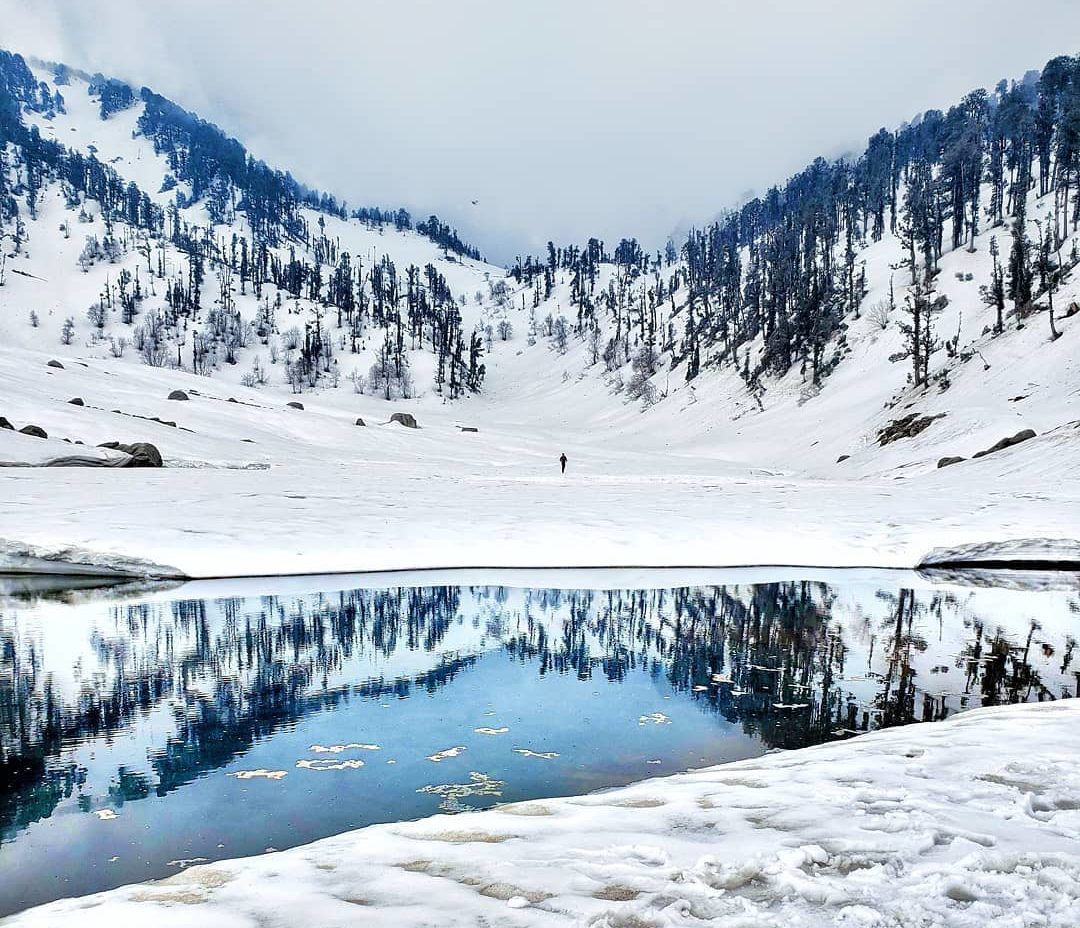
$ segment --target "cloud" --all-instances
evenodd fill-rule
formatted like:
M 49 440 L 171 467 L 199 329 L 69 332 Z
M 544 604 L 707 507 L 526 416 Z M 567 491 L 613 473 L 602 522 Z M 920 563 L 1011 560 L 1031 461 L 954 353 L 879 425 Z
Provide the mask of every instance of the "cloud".
M 419 215 L 435 210 L 499 261 L 556 242 L 635 235 L 648 246 L 660 247 L 674 228 L 707 221 L 746 193 L 782 180 L 817 156 L 857 150 L 880 125 L 893 126 L 929 107 L 946 107 L 969 90 L 1040 66 L 1054 54 L 1073 52 L 1060 37 L 1080 34 L 1080 5 L 1068 0 L 1034 0 L 1023 7 L 1023 28 L 1016 28 L 1017 6 L 1006 0 L 755 0 L 543 0 L 365 0 L 349 3 L 329 0 L 0 0 L 4 45 L 153 87 L 219 124 L 268 161 L 355 204 L 405 205 Z

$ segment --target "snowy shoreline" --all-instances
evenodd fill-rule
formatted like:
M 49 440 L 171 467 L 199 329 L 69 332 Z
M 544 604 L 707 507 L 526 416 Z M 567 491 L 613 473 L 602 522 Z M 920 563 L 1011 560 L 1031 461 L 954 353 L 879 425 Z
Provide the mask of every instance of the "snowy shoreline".
M 313 570 L 294 572 L 226 574 L 190 576 L 172 568 L 120 558 L 96 560 L 93 552 L 85 552 L 86 560 L 68 560 L 61 557 L 32 557 L 15 554 L 0 555 L 0 578 L 44 578 L 61 582 L 67 578 L 77 581 L 209 582 L 213 581 L 295 579 L 326 577 L 385 577 L 391 580 L 410 575 L 449 575 L 484 572 L 503 573 L 541 573 L 555 576 L 588 573 L 604 574 L 624 572 L 699 572 L 734 571 L 742 573 L 804 571 L 827 572 L 872 571 L 881 572 L 914 571 L 927 576 L 955 577 L 1008 574 L 1021 578 L 1025 575 L 1036 576 L 1042 584 L 1055 575 L 1067 576 L 1080 572 L 1080 561 L 1047 559 L 1038 557 L 1010 559 L 951 559 L 940 561 L 928 559 L 909 567 L 868 564 L 779 563 L 605 564 L 534 565 L 480 564 L 403 566 L 388 568 L 374 567 L 331 571 Z
M 383 925 L 692 925 L 719 918 L 725 924 L 830 926 L 834 925 L 1071 926 L 1080 892 L 1080 700 L 973 710 L 944 722 L 888 729 L 852 739 L 662 778 L 596 794 L 498 807 L 494 810 L 369 827 L 287 851 L 193 867 L 157 883 L 139 884 L 29 910 L 1 922 L 10 928 L 74 923 L 91 928 L 147 924 L 233 928 L 258 924 Z
M 974 483 L 944 472 L 913 479 L 842 481 L 755 473 L 597 474 L 594 469 L 564 479 L 481 464 L 440 468 L 440 460 L 281 464 L 265 471 L 170 469 L 154 471 L 84 470 L 58 482 L 56 470 L 16 469 L 1 473 L 0 572 L 70 571 L 69 565 L 139 578 L 199 578 L 477 568 L 728 567 L 764 565 L 913 568 L 929 564 L 1080 561 L 1080 501 L 1068 487 L 1068 473 L 1031 475 L 1042 464 L 1036 449 L 1021 449 L 993 481 Z

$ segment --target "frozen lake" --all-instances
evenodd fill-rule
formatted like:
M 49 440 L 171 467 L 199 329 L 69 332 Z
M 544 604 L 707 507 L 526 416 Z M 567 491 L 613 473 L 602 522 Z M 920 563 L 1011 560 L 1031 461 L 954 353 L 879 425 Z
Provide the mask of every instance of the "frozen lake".
M 174 873 L 193 862 L 264 853 L 367 825 L 534 798 L 579 794 L 651 777 L 847 737 L 879 727 L 941 719 L 977 705 L 1074 697 L 1080 584 L 1063 574 L 1044 584 L 1002 575 L 978 586 L 902 572 L 528 572 L 219 581 L 153 588 L 70 589 L 46 581 L 0 581 L 0 916 L 50 900 Z

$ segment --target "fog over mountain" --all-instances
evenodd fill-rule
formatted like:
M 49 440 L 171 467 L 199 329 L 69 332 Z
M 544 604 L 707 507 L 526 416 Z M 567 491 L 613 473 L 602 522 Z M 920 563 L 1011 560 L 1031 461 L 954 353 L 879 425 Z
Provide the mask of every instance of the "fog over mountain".
M 151 86 L 235 133 L 255 152 L 308 182 L 360 203 L 404 204 L 418 213 L 437 211 L 500 263 L 547 242 L 633 234 L 649 245 L 662 244 L 671 230 L 707 220 L 751 190 L 767 188 L 819 155 L 858 150 L 882 123 L 892 126 L 926 108 L 949 105 L 967 90 L 1010 78 L 1062 51 L 1063 36 L 1080 35 L 1080 6 L 1068 0 L 1042 0 L 1028 5 L 1024 30 L 1014 28 L 1015 5 L 1001 0 L 882 0 L 873 4 L 852 0 L 810 5 L 801 1 L 648 3 L 636 0 L 510 4 L 490 0 L 438 3 L 416 0 L 343 4 L 329 0 L 234 0 L 226 5 L 210 0 L 0 0 L 5 46 Z

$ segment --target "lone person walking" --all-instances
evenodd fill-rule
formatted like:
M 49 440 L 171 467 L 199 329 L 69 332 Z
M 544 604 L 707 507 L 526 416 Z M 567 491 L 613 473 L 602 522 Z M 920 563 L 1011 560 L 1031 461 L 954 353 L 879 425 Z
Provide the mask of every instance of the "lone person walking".
M 559 460 L 561 465 L 561 471 L 564 475 L 565 473 L 568 459 L 565 453 L 561 453 Z

